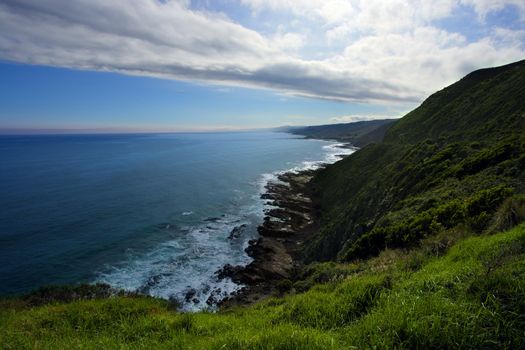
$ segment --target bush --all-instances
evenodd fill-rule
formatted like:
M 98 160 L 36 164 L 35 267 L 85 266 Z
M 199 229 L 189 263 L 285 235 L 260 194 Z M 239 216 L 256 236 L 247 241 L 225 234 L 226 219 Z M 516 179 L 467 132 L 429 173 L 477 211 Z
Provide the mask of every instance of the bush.
M 486 232 L 491 234 L 507 230 L 517 225 L 525 220 L 525 196 L 521 195 L 522 196 L 513 196 L 505 200 L 498 209 L 492 218 L 489 226 Z

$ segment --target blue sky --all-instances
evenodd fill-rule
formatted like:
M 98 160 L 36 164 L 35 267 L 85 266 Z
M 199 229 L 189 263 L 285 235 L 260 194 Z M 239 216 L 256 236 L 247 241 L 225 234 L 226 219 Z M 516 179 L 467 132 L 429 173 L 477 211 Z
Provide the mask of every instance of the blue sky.
M 3 129 L 31 128 L 38 129 L 106 129 L 111 131 L 162 130 L 186 131 L 199 130 L 261 128 L 295 124 L 325 124 L 330 118 L 348 114 L 388 113 L 387 107 L 362 104 L 349 104 L 341 102 L 282 95 L 270 90 L 214 86 L 164 79 L 130 76 L 114 73 L 88 71 L 8 63 L 0 63 L 0 74 L 3 82 L 0 86 L 0 124 Z
M 176 131 L 241 129 L 290 125 L 309 125 L 371 119 L 399 117 L 414 108 L 429 94 L 455 81 L 473 69 L 504 64 L 525 58 L 525 2 L 516 0 L 274 0 L 141 0 L 0 0 L 0 129 L 11 132 L 15 129 L 109 131 Z

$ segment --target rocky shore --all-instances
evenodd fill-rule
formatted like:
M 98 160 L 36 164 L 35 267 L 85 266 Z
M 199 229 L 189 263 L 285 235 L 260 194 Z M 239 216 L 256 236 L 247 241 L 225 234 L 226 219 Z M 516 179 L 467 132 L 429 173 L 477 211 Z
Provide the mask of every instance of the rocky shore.
M 316 221 L 311 196 L 311 190 L 308 185 L 317 170 L 307 170 L 299 172 L 290 172 L 279 175 L 276 181 L 269 182 L 266 186 L 266 192 L 260 196 L 265 200 L 268 207 L 265 211 L 265 217 L 262 225 L 258 226 L 260 237 L 249 242 L 249 247 L 245 250 L 254 260 L 246 267 L 227 265 L 217 272 L 218 279 L 230 278 L 235 282 L 247 286 L 232 297 L 221 302 L 221 307 L 253 303 L 265 297 L 281 293 L 292 285 L 290 281 L 294 270 L 300 262 L 299 251 L 307 236 L 315 229 Z M 237 232 L 232 232 L 233 236 Z

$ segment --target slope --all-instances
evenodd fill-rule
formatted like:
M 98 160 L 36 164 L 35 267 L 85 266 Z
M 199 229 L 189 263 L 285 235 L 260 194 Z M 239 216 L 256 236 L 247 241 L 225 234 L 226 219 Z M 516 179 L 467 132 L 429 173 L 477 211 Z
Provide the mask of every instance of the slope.
M 385 134 L 389 127 L 395 121 L 391 119 L 386 119 L 382 120 L 374 120 L 335 124 L 288 128 L 286 131 L 294 134 L 301 135 L 311 138 L 337 140 L 350 143 L 355 146 L 362 147 L 370 143 L 382 141 Z
M 321 229 L 308 243 L 304 255 L 309 260 L 350 260 L 376 254 L 385 247 L 403 247 L 415 244 L 421 238 L 461 224 L 467 224 L 473 231 L 482 232 L 490 225 L 490 218 L 497 206 L 513 193 L 524 192 L 525 145 L 525 60 L 510 65 L 473 72 L 458 82 L 430 96 L 422 105 L 399 120 L 389 128 L 382 143 L 369 145 L 343 160 L 325 169 L 314 179 L 313 184 L 321 214 Z

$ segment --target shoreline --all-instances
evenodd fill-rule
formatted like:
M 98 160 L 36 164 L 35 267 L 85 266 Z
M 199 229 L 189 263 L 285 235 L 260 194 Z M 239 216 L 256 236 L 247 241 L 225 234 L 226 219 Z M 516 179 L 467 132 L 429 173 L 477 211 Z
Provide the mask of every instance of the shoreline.
M 245 266 L 234 266 L 227 264 L 215 273 L 220 281 L 228 277 L 235 283 L 243 285 L 241 289 L 216 304 L 220 310 L 232 307 L 250 305 L 269 297 L 280 296 L 292 289 L 295 273 L 303 264 L 301 252 L 305 242 L 312 234 L 318 230 L 320 216 L 315 204 L 313 189 L 310 182 L 316 174 L 328 166 L 342 160 L 352 153 L 341 152 L 332 156 L 337 159 L 326 162 L 319 162 L 315 168 L 296 170 L 292 169 L 280 174 L 274 179 L 267 182 L 260 197 L 269 208 L 264 210 L 264 219 L 257 229 L 259 237 L 251 240 L 245 251 L 254 261 Z M 358 148 L 348 142 L 331 139 L 309 138 L 334 142 L 330 147 L 334 147 L 344 150 L 357 150 Z
M 264 186 L 265 190 L 260 196 L 268 208 L 264 210 L 264 219 L 257 229 L 260 237 L 250 240 L 245 252 L 254 260 L 246 266 L 226 264 L 215 273 L 219 281 L 229 278 L 235 283 L 243 286 L 240 290 L 221 300 L 216 304 L 219 309 L 226 309 L 232 307 L 250 305 L 272 296 L 280 296 L 292 289 L 295 272 L 304 264 L 300 253 L 305 242 L 319 227 L 319 213 L 313 197 L 314 192 L 310 182 L 316 174 L 328 166 L 341 160 L 353 153 L 341 152 L 327 158 L 328 162 L 316 162 L 316 167 L 298 170 L 294 169 L 278 174 L 276 179 L 269 180 Z M 305 137 L 305 139 L 314 139 L 333 142 L 330 146 L 343 150 L 358 150 L 351 143 L 340 140 Z
M 209 270 L 211 278 L 219 283 L 212 293 L 202 298 L 198 295 L 199 289 L 189 286 L 183 290 L 182 294 L 171 297 L 153 295 L 148 288 L 157 282 L 155 274 L 144 286 L 137 288 L 124 287 L 98 278 L 90 281 L 83 281 L 63 285 L 73 287 L 83 283 L 90 285 L 104 284 L 110 286 L 112 290 L 149 296 L 166 300 L 174 307 L 183 311 L 198 311 L 190 305 L 202 305 L 201 309 L 213 311 L 235 305 L 246 305 L 260 300 L 268 296 L 282 294 L 282 286 L 277 283 L 286 282 L 290 285 L 295 276 L 296 268 L 301 265 L 301 253 L 304 242 L 315 229 L 318 222 L 313 205 L 309 182 L 319 171 L 345 157 L 353 146 L 332 140 L 324 140 L 325 156 L 318 160 L 305 160 L 296 166 L 283 170 L 262 174 L 262 181 L 258 183 L 258 217 L 249 228 L 249 236 L 246 222 L 240 221 L 226 231 L 229 244 L 237 244 L 244 239 L 243 246 L 239 246 L 237 250 L 253 260 L 246 265 L 247 259 L 242 262 L 231 260 L 230 265 L 221 260 Z M 40 287 L 34 288 L 26 292 L 14 293 L 8 296 L 21 296 L 32 293 L 41 288 L 61 286 L 52 284 L 45 284 Z M 237 285 L 238 289 L 234 291 L 223 288 L 222 284 L 229 281 L 230 285 Z M 245 243 L 250 239 L 248 247 Z M 209 220 L 216 220 L 214 216 Z
M 219 279 L 231 278 L 234 282 L 245 286 L 237 292 L 218 303 L 218 307 L 223 309 L 234 306 L 251 304 L 270 296 L 279 295 L 291 287 L 294 270 L 302 265 L 300 251 L 305 241 L 315 230 L 318 224 L 318 217 L 315 211 L 310 184 L 310 180 L 325 166 L 315 169 L 303 170 L 295 172 L 291 171 L 278 175 L 276 180 L 269 181 L 265 187 L 266 191 L 260 196 L 271 207 L 265 210 L 265 216 L 262 224 L 258 226 L 259 237 L 251 240 L 245 251 L 253 260 L 250 264 L 244 266 L 233 266 L 228 264 L 218 271 L 217 275 Z

